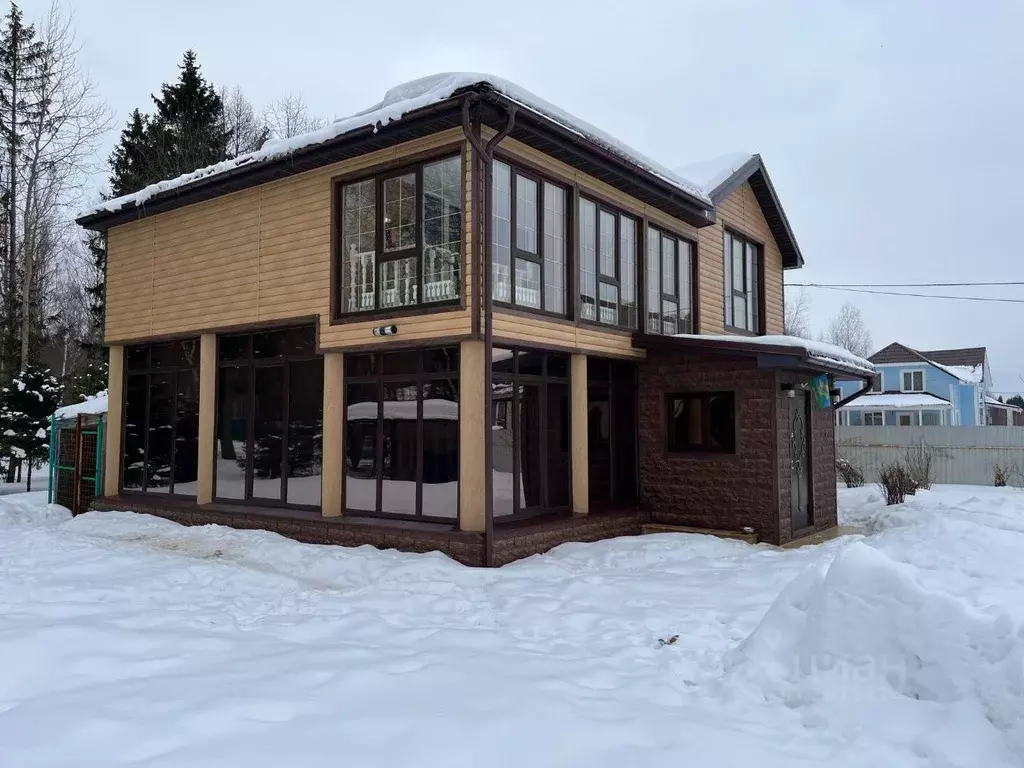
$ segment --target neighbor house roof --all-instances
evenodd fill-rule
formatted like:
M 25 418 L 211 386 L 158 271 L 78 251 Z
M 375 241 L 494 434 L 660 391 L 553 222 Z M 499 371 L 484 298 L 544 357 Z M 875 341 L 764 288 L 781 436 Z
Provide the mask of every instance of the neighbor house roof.
M 972 384 L 982 383 L 984 377 L 987 351 L 985 347 L 981 347 L 939 350 L 920 351 L 898 343 L 892 343 L 869 357 L 874 364 L 889 364 L 911 362 L 924 362 L 946 372 L 965 383 Z
M 853 401 L 842 406 L 842 408 L 859 409 L 892 409 L 911 408 L 915 409 L 926 408 L 935 408 L 952 409 L 952 405 L 948 400 L 926 393 L 891 393 L 875 394 L 865 393 Z
M 797 268 L 803 266 L 804 260 L 790 225 L 760 155 L 740 152 L 676 168 L 676 172 L 700 187 L 717 207 L 744 183 L 748 182 L 783 257 L 784 268 Z
M 379 103 L 315 131 L 287 139 L 267 142 L 262 149 L 151 185 L 140 191 L 104 202 L 80 214 L 79 225 L 99 229 L 332 163 L 456 126 L 461 126 L 463 97 L 473 93 L 488 97 L 478 116 L 484 124 L 500 127 L 505 124 L 505 107 L 517 108 L 512 137 L 567 162 L 598 178 L 697 226 L 714 222 L 713 204 L 702 188 L 613 137 L 513 83 L 491 75 L 465 72 L 434 74 L 391 88 Z
M 1003 408 L 1009 410 L 1019 411 L 1024 410 L 1019 406 L 1015 404 L 1002 402 L 996 398 L 988 395 L 985 398 L 986 405 L 999 408 Z

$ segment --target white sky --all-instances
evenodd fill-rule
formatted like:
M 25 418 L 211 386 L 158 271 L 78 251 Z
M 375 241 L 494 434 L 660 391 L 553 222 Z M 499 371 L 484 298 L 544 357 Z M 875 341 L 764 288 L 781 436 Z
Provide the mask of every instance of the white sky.
M 132 0 L 73 0 L 83 62 L 116 114 L 117 124 L 100 156 L 105 159 L 131 109 L 150 107 L 149 94 L 175 77 L 184 49 L 195 48 L 206 77 L 218 85 L 239 85 L 258 106 L 289 90 L 301 91 L 312 110 L 330 117 L 350 114 L 375 102 L 394 84 L 438 71 L 473 70 L 505 76 L 672 167 L 741 149 L 762 153 L 808 263 L 804 269 L 787 273 L 788 282 L 883 282 L 1024 280 L 1024 253 L 1013 236 L 1024 205 L 1020 184 L 1024 95 L 1024 4 L 1014 0 L 944 1 L 828 0 L 569 2 L 518 0 L 505 6 L 483 2 L 369 2 L 298 0 L 178 0 L 161 3 Z M 812 290 L 812 325 L 819 330 L 846 298 L 863 308 L 877 349 L 895 340 L 917 348 L 987 346 L 997 390 L 1024 390 L 1024 356 L 1018 335 L 1024 328 L 1024 305 L 883 297 Z M 22 1 L 27 17 L 38 17 L 49 0 Z M 1024 290 L 1008 287 L 988 290 L 982 295 L 1024 298 Z

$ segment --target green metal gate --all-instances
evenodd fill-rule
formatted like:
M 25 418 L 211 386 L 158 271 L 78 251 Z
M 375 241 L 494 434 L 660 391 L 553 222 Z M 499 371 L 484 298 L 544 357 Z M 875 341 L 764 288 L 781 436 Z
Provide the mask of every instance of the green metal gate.
M 66 507 L 76 515 L 87 511 L 93 498 L 102 495 L 104 419 L 103 415 L 79 414 L 72 419 L 60 420 L 52 417 L 50 434 L 49 491 L 49 501 Z

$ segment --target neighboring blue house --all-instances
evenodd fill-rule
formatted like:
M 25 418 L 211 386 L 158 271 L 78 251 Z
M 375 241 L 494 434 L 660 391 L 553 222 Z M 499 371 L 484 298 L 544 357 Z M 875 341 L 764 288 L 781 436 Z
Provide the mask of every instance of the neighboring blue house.
M 876 367 L 879 373 L 872 390 L 840 408 L 837 415 L 839 423 L 852 426 L 873 425 L 910 426 L 949 425 L 972 426 L 990 424 L 988 400 L 991 381 L 985 347 L 961 349 L 919 351 L 894 342 L 868 358 Z M 864 384 L 854 381 L 837 382 L 844 399 L 855 393 Z

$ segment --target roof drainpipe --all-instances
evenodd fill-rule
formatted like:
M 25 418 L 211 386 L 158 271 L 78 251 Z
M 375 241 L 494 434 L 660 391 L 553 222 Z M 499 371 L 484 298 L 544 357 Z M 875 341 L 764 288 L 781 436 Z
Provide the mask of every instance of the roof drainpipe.
M 848 403 L 858 398 L 869 391 L 872 387 L 877 376 L 871 376 L 864 379 L 865 383 L 864 387 L 850 395 L 850 396 L 839 401 L 833 405 L 833 409 L 837 410 Z
M 484 163 L 483 204 L 484 230 L 482 257 L 478 263 L 483 274 L 484 356 L 485 419 L 488 425 L 484 448 L 485 492 L 485 547 L 484 562 L 487 567 L 493 566 L 493 449 L 489 426 L 492 409 L 492 360 L 493 338 L 492 295 L 492 262 L 493 151 L 502 140 L 507 137 L 514 127 L 516 111 L 516 105 L 505 103 L 506 122 L 503 128 L 485 144 L 472 130 L 471 110 L 481 102 L 479 94 L 470 94 L 462 103 L 463 133 Z M 498 102 L 497 98 L 491 95 L 491 101 Z

